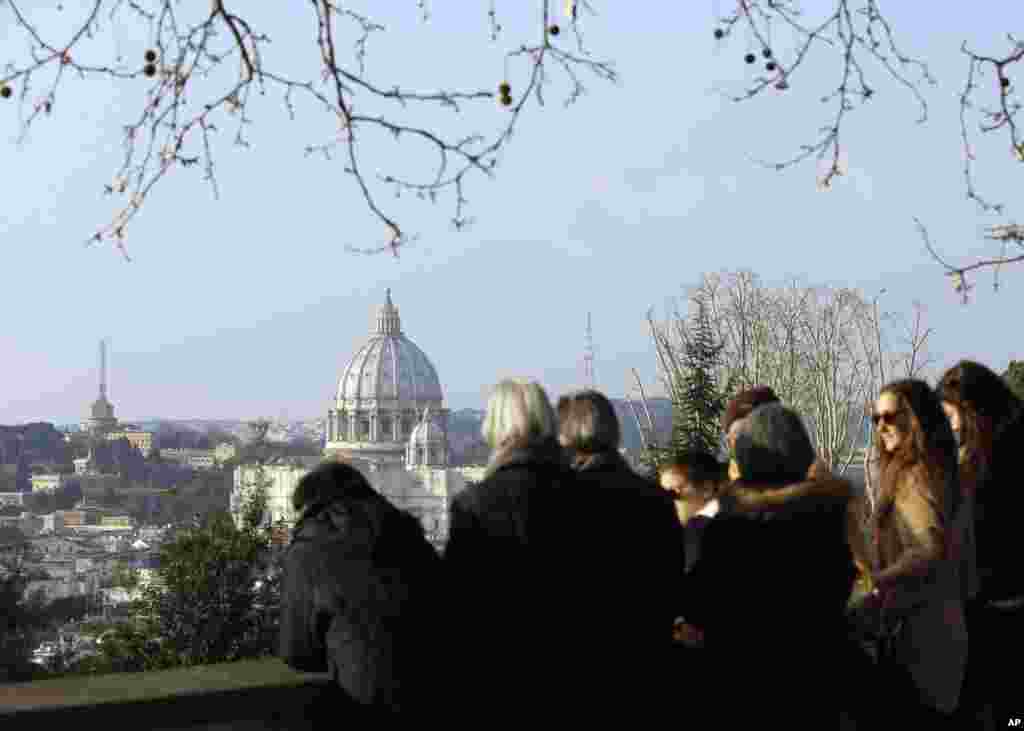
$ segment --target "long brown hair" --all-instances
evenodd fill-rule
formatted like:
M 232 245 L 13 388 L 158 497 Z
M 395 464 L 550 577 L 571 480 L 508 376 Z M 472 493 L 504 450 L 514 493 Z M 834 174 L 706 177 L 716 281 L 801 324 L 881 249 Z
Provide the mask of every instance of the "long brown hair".
M 972 489 L 984 483 L 993 458 L 993 444 L 998 433 L 1020 413 L 1024 405 L 1000 376 L 982 364 L 964 359 L 944 374 L 937 387 L 939 399 L 956 407 L 960 417 L 961 453 L 961 475 L 965 487 Z
M 955 439 L 938 397 L 928 384 L 918 379 L 904 379 L 887 384 L 880 392 L 894 395 L 904 412 L 908 436 L 897 450 L 891 453 L 884 449 L 877 429 L 875 433 L 875 445 L 880 458 L 882 496 L 893 496 L 907 470 L 922 469 L 928 477 L 928 482 L 938 493 L 934 495 L 941 505 L 945 519 L 951 520 L 960 506 L 959 477 Z

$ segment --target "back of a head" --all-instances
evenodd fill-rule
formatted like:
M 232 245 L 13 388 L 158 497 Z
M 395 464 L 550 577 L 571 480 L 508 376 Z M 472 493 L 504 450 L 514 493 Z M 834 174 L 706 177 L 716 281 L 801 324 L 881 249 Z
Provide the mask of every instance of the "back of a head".
M 759 385 L 750 388 L 739 393 L 729 401 L 722 416 L 721 425 L 723 432 L 728 432 L 733 423 L 748 416 L 753 410 L 762 405 L 781 402 L 779 398 L 769 386 Z
M 506 379 L 497 384 L 491 394 L 481 432 L 484 439 L 490 448 L 496 451 L 519 447 L 527 447 L 555 438 L 557 424 L 555 415 L 544 389 L 534 381 L 523 379 Z
M 691 485 L 698 488 L 712 489 L 725 480 L 725 466 L 716 459 L 711 453 L 701 450 L 686 450 L 675 455 L 659 470 L 662 475 L 672 472 L 679 474 Z
M 936 389 L 939 399 L 950 403 L 962 409 L 968 409 L 979 415 L 990 419 L 994 428 L 998 429 L 1024 409 L 1024 402 L 1016 395 L 1003 378 L 984 365 L 971 360 L 962 360 L 944 374 Z
M 741 477 L 744 481 L 757 484 L 779 485 L 803 481 L 816 456 L 809 436 L 799 415 L 778 403 L 770 403 L 754 409 L 741 427 L 736 439 L 735 454 Z
M 593 455 L 612 453 L 617 453 L 621 438 L 620 425 L 612 403 L 602 394 L 593 390 L 585 390 L 560 398 L 557 409 L 559 422 L 559 441 L 563 447 L 575 453 L 578 459 Z
M 324 463 L 301 478 L 292 496 L 293 509 L 299 513 L 310 512 L 338 500 L 348 499 L 363 500 L 371 498 L 377 494 L 363 475 L 351 465 L 341 462 L 333 461 Z

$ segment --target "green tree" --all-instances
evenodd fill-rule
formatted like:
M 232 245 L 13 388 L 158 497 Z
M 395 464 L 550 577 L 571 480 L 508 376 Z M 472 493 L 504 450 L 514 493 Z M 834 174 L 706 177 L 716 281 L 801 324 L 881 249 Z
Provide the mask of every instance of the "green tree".
M 112 587 L 122 587 L 126 589 L 131 590 L 137 587 L 139 583 L 139 574 L 138 570 L 132 568 L 123 562 L 120 561 L 115 563 L 112 569 L 110 579 L 105 583 Z
M 1010 387 L 1018 397 L 1024 399 L 1024 361 L 1011 360 L 1006 370 L 1002 375 Z
M 676 319 L 674 333 L 658 327 L 649 319 L 658 357 L 662 380 L 669 394 L 672 405 L 672 430 L 669 445 L 649 445 L 645 461 L 649 466 L 656 467 L 671 454 L 689 450 L 703 450 L 717 455 L 720 445 L 720 418 L 733 387 L 732 383 L 720 384 L 718 374 L 722 372 L 723 343 L 716 339 L 704 296 L 699 293 L 692 298 L 693 308 L 688 322 L 680 318 Z
M 26 597 L 29 575 L 24 564 L 29 545 L 23 536 L 17 537 L 18 531 L 12 531 L 7 538 L 0 536 L 0 589 L 0 682 L 16 682 L 30 679 L 37 673 L 30 661 L 32 649 L 37 645 L 38 633 L 42 626 L 41 599 L 37 596 Z
M 672 446 L 675 451 L 699 450 L 717 454 L 720 443 L 720 418 L 728 400 L 728 391 L 720 387 L 717 376 L 720 369 L 724 347 L 715 337 L 705 301 L 702 297 L 696 297 L 694 301 L 696 308 L 691 320 L 690 336 L 685 343 L 682 361 L 682 370 L 679 376 L 679 386 L 674 393 Z
M 191 665 L 227 661 L 271 652 L 273 646 L 259 640 L 268 636 L 267 626 L 273 619 L 272 613 L 262 611 L 275 602 L 257 580 L 266 567 L 269 547 L 268 532 L 248 523 L 238 529 L 226 513 L 210 516 L 204 525 L 183 531 L 161 549 L 159 574 L 166 587 L 147 589 L 148 613 L 167 649 L 180 664 Z

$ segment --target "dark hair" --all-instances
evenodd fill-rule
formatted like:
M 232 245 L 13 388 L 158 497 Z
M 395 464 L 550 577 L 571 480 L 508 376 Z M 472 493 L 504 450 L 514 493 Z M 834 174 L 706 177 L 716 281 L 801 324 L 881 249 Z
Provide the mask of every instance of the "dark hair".
M 743 391 L 730 400 L 722 416 L 721 422 L 722 432 L 728 432 L 733 422 L 746 417 L 758 406 L 770 403 L 780 402 L 779 398 L 769 386 L 759 385 Z
M 945 517 L 949 518 L 957 512 L 960 504 L 959 475 L 955 438 L 938 396 L 927 383 L 918 379 L 904 379 L 887 384 L 879 394 L 893 394 L 907 412 L 907 427 L 909 436 L 895 453 L 889 453 L 882 447 L 880 435 L 876 429 L 875 440 L 880 459 L 883 492 L 895 489 L 896 472 L 916 466 L 922 466 L 934 486 L 942 486 L 944 493 L 935 496 L 944 507 Z
M 589 456 L 617 452 L 621 439 L 620 425 L 612 403 L 602 394 L 593 390 L 585 390 L 561 397 L 556 405 L 559 422 L 559 440 L 563 447 L 576 453 L 576 461 L 586 461 Z
M 661 467 L 659 471 L 660 474 L 677 473 L 681 474 L 691 483 L 697 485 L 710 484 L 717 485 L 725 481 L 725 474 L 726 466 L 718 461 L 711 453 L 701 450 L 687 450 L 672 455 Z
M 368 499 L 377 495 L 368 481 L 357 469 L 343 462 L 331 461 L 322 464 L 301 478 L 292 496 L 292 504 L 296 512 L 312 512 L 339 499 Z
M 1010 388 L 1003 378 L 984 365 L 973 361 L 963 360 L 947 371 L 940 380 L 936 390 L 941 401 L 947 402 L 958 408 L 961 424 L 960 430 L 963 455 L 961 470 L 970 486 L 974 487 L 982 482 L 992 459 L 993 444 L 997 435 L 1024 409 L 1024 404 Z
M 736 436 L 735 457 L 742 480 L 755 484 L 772 485 L 783 485 L 803 481 L 815 459 L 815 451 L 804 424 L 797 413 L 777 402 L 761 405 L 752 411 Z

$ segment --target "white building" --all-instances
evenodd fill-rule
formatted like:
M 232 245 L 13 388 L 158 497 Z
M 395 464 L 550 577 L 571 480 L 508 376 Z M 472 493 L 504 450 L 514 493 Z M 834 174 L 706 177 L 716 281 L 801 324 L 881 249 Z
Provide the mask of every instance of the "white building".
M 160 457 L 165 460 L 177 462 L 198 470 L 213 469 L 216 465 L 217 460 L 214 450 L 187 448 L 168 448 L 159 450 Z
M 245 500 L 262 479 L 265 490 L 267 502 L 267 511 L 270 522 L 275 524 L 282 520 L 289 527 L 293 527 L 296 519 L 291 502 L 292 495 L 300 479 L 318 465 L 321 460 L 315 457 L 296 457 L 292 458 L 277 458 L 262 466 L 262 478 L 260 474 L 260 467 L 253 464 L 238 465 L 234 471 L 233 487 L 230 497 L 230 509 L 237 525 L 242 526 L 242 508 Z
M 390 289 L 386 291 L 385 304 L 379 308 L 375 321 L 375 329 L 368 340 L 357 350 L 341 373 L 333 405 L 327 415 L 325 455 L 351 459 L 361 459 L 403 465 L 408 440 L 426 407 L 434 413 L 446 437 L 448 411 L 443 408 L 443 395 L 436 369 L 424 352 L 403 333 L 398 309 L 391 301 Z
M 20 492 L 0 492 L 0 507 L 5 506 L 13 506 L 20 507 L 24 506 L 24 493 Z
M 63 487 L 66 479 L 64 475 L 55 473 L 53 474 L 37 474 L 31 476 L 32 493 L 45 492 L 55 492 Z
M 62 531 L 64 528 L 64 517 L 62 512 L 56 512 L 40 516 L 43 522 L 42 528 L 42 532 L 56 533 Z
M 428 536 L 439 546 L 447 539 L 450 501 L 468 483 L 462 471 L 448 468 L 447 411 L 436 369 L 424 353 L 402 332 L 398 309 L 392 303 L 389 289 L 384 304 L 377 313 L 375 330 L 342 370 L 333 406 L 328 412 L 325 458 L 346 461 L 358 469 L 376 490 L 398 507 L 418 516 Z M 291 508 L 291 496 L 300 479 L 320 461 L 284 461 L 264 466 L 264 477 L 268 483 L 268 518 L 292 528 L 297 517 Z M 256 466 L 244 465 L 236 469 L 231 509 L 239 523 L 246 487 L 256 483 Z

